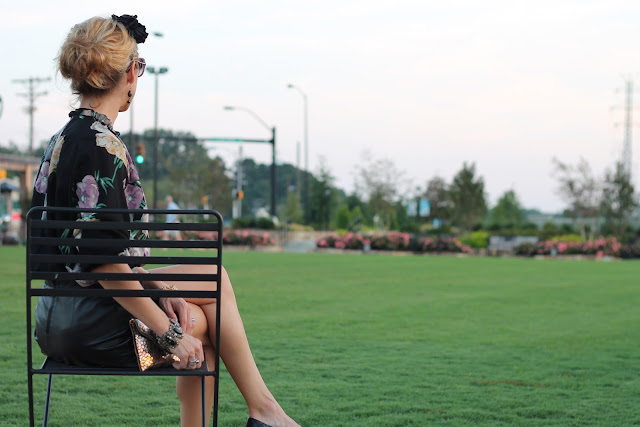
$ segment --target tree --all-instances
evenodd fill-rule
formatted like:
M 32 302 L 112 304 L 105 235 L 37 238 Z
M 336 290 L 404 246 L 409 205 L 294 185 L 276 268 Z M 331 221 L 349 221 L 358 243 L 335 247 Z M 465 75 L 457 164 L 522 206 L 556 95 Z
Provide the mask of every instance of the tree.
M 288 193 L 286 203 L 284 208 L 283 217 L 287 220 L 299 224 L 303 222 L 303 212 L 300 203 L 300 199 L 298 196 L 296 191 L 292 189 Z
M 596 177 L 592 174 L 591 169 L 587 161 L 582 157 L 576 166 L 563 163 L 554 158 L 554 173 L 557 177 L 559 184 L 557 191 L 564 199 L 568 206 L 567 213 L 573 219 L 576 226 L 580 231 L 582 238 L 586 240 L 592 240 L 597 227 L 600 214 L 600 206 L 601 186 Z
M 378 217 L 381 222 L 383 227 L 390 228 L 395 213 L 394 202 L 398 198 L 399 188 L 402 182 L 403 173 L 397 169 L 392 161 L 387 159 L 374 160 L 369 152 L 364 152 L 361 164 L 356 167 L 356 191 L 364 196 L 368 203 L 374 215 Z
M 629 176 L 625 171 L 623 164 L 619 162 L 615 164 L 615 171 L 609 170 L 605 172 L 604 182 L 602 188 L 601 211 L 605 218 L 605 226 L 617 236 L 622 236 L 629 223 L 629 217 L 638 206 L 638 200 L 635 194 L 635 190 Z
M 311 180 L 310 198 L 309 202 L 310 206 L 310 221 L 313 226 L 328 229 L 330 225 L 331 212 L 335 210 L 333 205 L 335 200 L 333 187 L 335 178 L 332 176 L 325 158 L 321 157 L 319 160 L 319 166 L 316 179 Z
M 524 223 L 524 212 L 516 195 L 514 190 L 508 190 L 501 196 L 496 205 L 490 212 L 490 223 L 491 227 L 501 229 L 519 227 Z
M 426 189 L 424 196 L 430 202 L 430 218 L 437 218 L 445 221 L 451 218 L 451 208 L 452 202 L 451 202 L 447 184 L 443 178 L 436 176 L 427 182 Z
M 342 204 L 336 213 L 335 225 L 337 229 L 341 229 L 345 230 L 348 229 L 350 224 L 352 220 L 352 214 L 347 204 Z
M 468 165 L 465 161 L 462 168 L 453 179 L 449 189 L 449 193 L 453 206 L 452 217 L 454 224 L 459 226 L 463 229 L 469 231 L 482 220 L 487 210 L 487 206 L 484 188 L 484 181 L 482 177 L 476 177 L 475 163 Z
M 351 221 L 356 222 L 360 225 L 366 225 L 370 226 L 373 225 L 373 215 L 371 212 L 370 206 L 360 198 L 356 192 L 346 197 L 345 201 L 350 209 L 352 218 Z
M 231 211 L 231 184 L 224 161 L 218 157 L 212 158 L 208 156 L 207 148 L 191 134 L 187 132 L 174 132 L 170 130 L 159 130 L 158 163 L 158 192 L 157 199 L 160 203 L 168 193 L 184 208 L 201 205 L 203 196 L 208 198 L 208 205 L 225 214 Z M 146 144 L 147 158 L 145 162 L 137 166 L 141 179 L 145 180 L 148 198 L 151 199 L 153 187 L 149 185 L 153 176 L 153 130 L 146 130 L 142 137 L 133 140 L 142 141 Z

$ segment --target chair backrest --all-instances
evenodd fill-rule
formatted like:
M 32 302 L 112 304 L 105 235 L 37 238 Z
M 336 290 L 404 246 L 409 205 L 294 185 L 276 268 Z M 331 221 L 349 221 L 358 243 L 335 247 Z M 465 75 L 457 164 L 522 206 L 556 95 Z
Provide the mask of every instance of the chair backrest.
M 217 403 L 219 379 L 220 294 L 221 284 L 223 220 L 216 210 L 172 210 L 106 209 L 34 207 L 27 214 L 26 300 L 27 326 L 27 339 L 30 407 L 32 407 L 32 374 L 37 373 L 50 373 L 33 368 L 32 345 L 32 298 L 40 296 L 76 296 L 80 295 L 108 297 L 175 297 L 216 298 L 217 309 L 214 373 L 216 377 L 214 393 L 214 426 L 217 422 Z M 217 266 L 216 274 L 189 273 L 185 274 L 160 273 L 145 275 L 145 281 L 208 281 L 217 283 L 216 291 L 190 290 L 123 290 L 73 287 L 59 288 L 41 287 L 45 280 L 52 282 L 63 280 L 81 281 L 140 280 L 140 275 L 133 273 L 98 273 L 74 270 L 73 266 L 80 264 L 96 265 L 123 262 L 134 264 L 156 265 L 181 264 Z M 142 213 L 162 220 L 169 213 L 181 215 L 181 223 L 154 222 L 146 222 L 140 219 Z M 159 235 L 168 231 L 181 233 L 181 240 L 160 240 Z M 144 248 L 169 250 L 144 256 Z M 149 231 L 149 239 L 135 238 L 145 230 Z M 126 249 L 130 256 L 113 255 Z M 151 371 L 125 374 L 153 375 Z M 66 265 L 70 268 L 60 268 Z

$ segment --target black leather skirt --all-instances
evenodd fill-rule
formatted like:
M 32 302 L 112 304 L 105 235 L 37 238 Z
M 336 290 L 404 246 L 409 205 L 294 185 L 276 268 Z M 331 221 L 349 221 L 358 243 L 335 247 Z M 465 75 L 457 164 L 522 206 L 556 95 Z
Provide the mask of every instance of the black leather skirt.
M 80 366 L 107 367 L 137 367 L 132 336 L 129 326 L 129 320 L 133 317 L 112 298 L 100 297 L 40 297 L 36 307 L 36 326 L 35 337 L 43 353 L 54 360 Z M 80 287 L 74 282 L 56 282 L 56 287 Z M 48 282 L 43 287 L 53 287 Z

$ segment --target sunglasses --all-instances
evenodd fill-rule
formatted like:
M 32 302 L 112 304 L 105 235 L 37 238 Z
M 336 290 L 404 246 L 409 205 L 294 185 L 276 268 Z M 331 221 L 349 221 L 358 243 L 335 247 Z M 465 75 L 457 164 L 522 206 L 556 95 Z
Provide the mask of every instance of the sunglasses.
M 132 60 L 131 64 L 127 70 L 127 72 L 131 69 L 131 65 L 134 63 L 138 63 L 138 77 L 140 77 L 143 75 L 146 68 L 146 62 L 144 58 L 140 58 Z

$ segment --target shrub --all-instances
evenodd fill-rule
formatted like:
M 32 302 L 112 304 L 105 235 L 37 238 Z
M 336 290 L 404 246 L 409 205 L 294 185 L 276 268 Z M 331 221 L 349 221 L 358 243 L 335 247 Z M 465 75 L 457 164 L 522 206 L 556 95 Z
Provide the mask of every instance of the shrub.
M 583 239 L 581 235 L 577 234 L 565 234 L 563 235 L 555 236 L 548 240 L 570 243 L 582 243 Z
M 253 228 L 264 230 L 271 230 L 276 228 L 276 226 L 272 219 L 263 217 L 257 218 L 252 217 L 250 218 L 237 218 L 232 220 L 232 226 L 234 229 Z
M 224 230 L 223 243 L 230 245 L 245 245 L 254 247 L 257 246 L 267 246 L 275 244 L 275 240 L 268 232 L 259 232 L 244 230 Z
M 317 241 L 316 242 L 316 246 L 322 248 L 335 248 L 336 246 L 336 242 L 340 240 L 340 236 L 338 234 L 334 233 L 329 233 L 329 234 L 325 236 Z
M 468 246 L 464 245 L 454 238 L 448 237 L 423 237 L 411 236 L 406 233 L 393 232 L 383 233 L 378 233 L 370 237 L 359 233 L 350 233 L 342 236 L 336 233 L 330 233 L 320 239 L 316 243 L 317 247 L 324 248 L 351 249 L 362 249 L 368 245 L 375 250 L 392 250 L 422 252 L 430 252 L 443 253 L 447 252 L 458 253 L 473 253 L 472 249 Z
M 620 252 L 624 247 L 614 238 L 602 238 L 597 240 L 585 242 L 550 240 L 542 241 L 535 244 L 526 243 L 518 246 L 515 250 L 516 255 L 526 256 L 543 255 L 573 255 L 620 256 Z M 630 256 L 634 253 L 633 248 L 625 251 Z
M 619 257 L 625 259 L 629 259 L 640 258 L 640 247 L 639 243 L 634 245 L 625 245 L 620 248 L 619 253 Z
M 364 236 L 358 233 L 354 233 L 350 232 L 342 238 L 345 246 L 343 247 L 346 249 L 351 249 L 362 250 L 365 246 L 370 245 L 370 240 Z
M 385 233 L 379 233 L 372 236 L 370 244 L 372 249 L 383 250 L 405 250 L 409 249 L 410 238 L 410 234 L 392 231 Z
M 455 238 L 449 237 L 426 237 L 419 240 L 420 252 L 433 252 L 440 253 L 444 252 L 459 253 L 473 253 L 473 250 L 468 246 L 463 244 Z
M 489 239 L 489 233 L 484 231 L 476 231 L 471 233 L 467 233 L 459 238 L 460 242 L 463 244 L 477 249 L 486 248 L 488 247 Z

